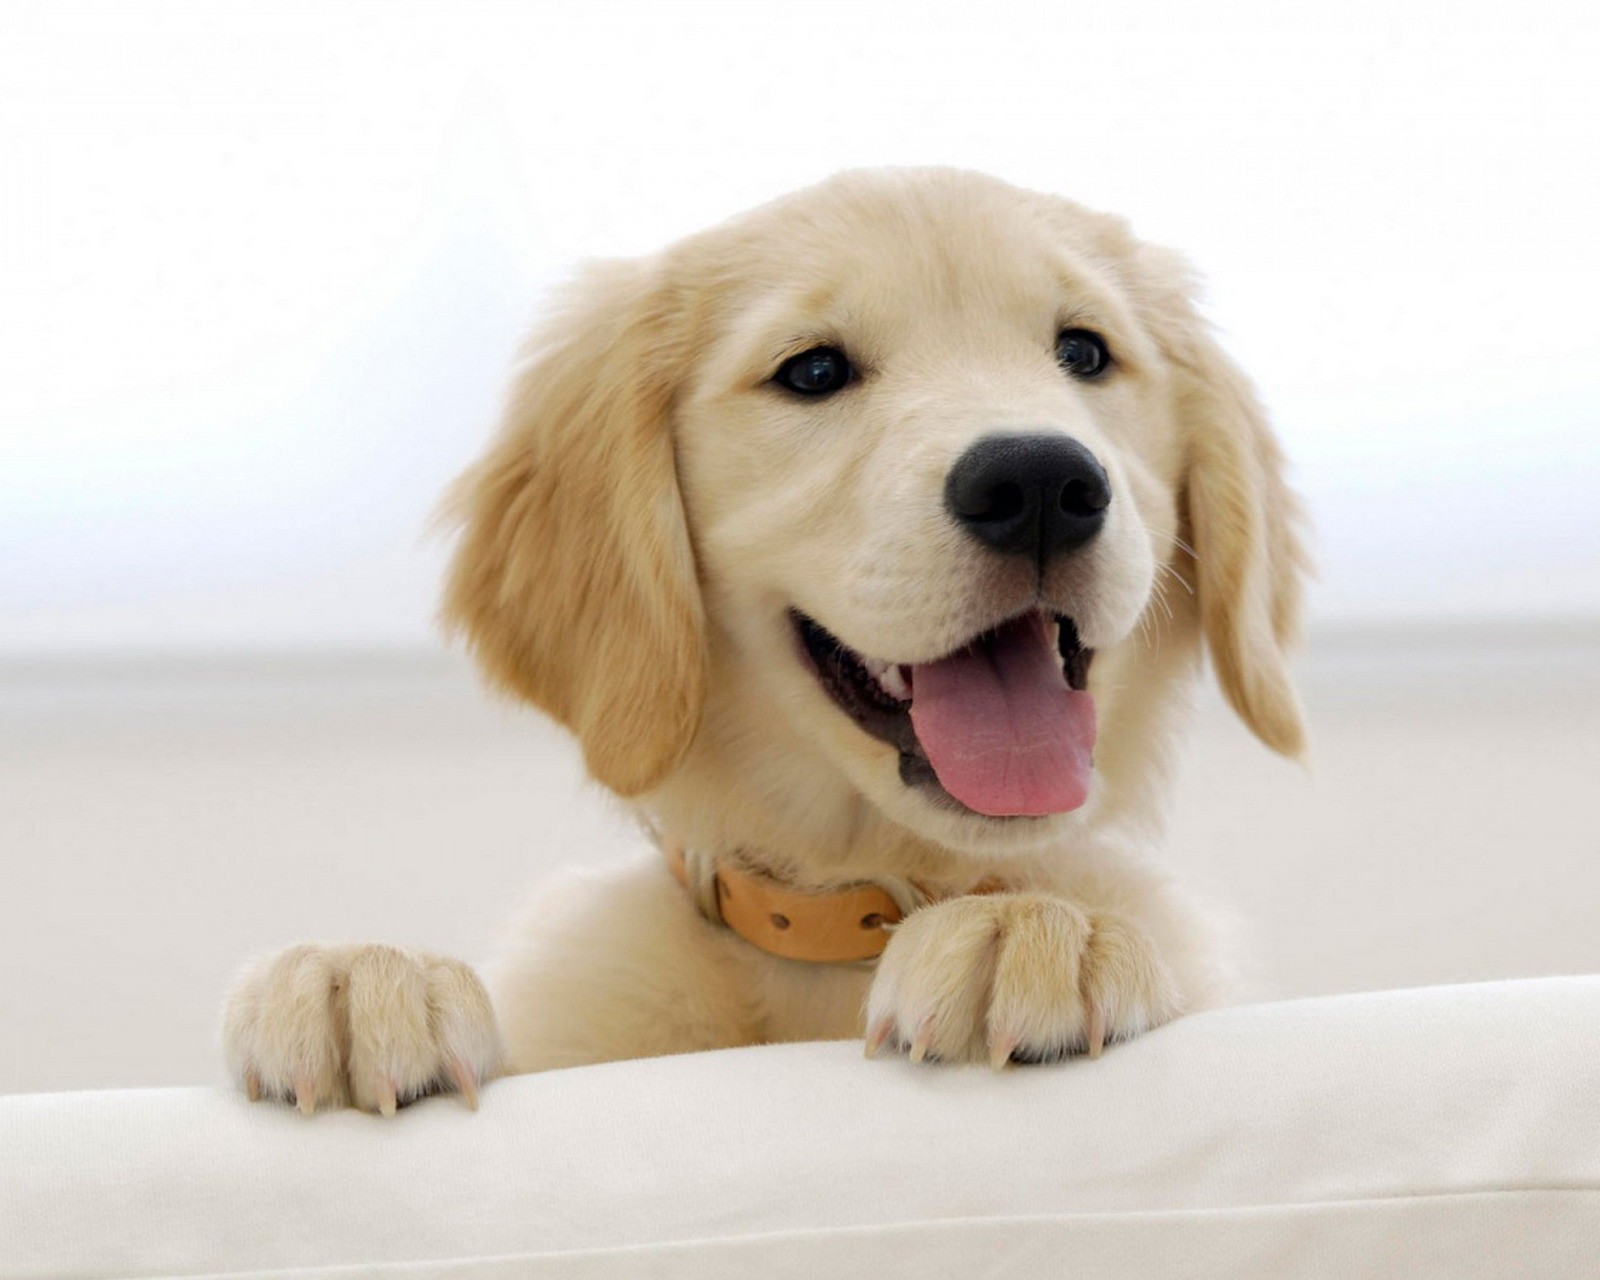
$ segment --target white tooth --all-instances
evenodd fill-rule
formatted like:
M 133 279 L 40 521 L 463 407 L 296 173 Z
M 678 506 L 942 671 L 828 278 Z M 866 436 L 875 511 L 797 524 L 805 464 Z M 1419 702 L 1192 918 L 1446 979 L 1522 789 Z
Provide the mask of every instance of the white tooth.
M 860 655 L 860 661 L 863 667 L 875 678 L 881 678 L 882 672 L 889 665 L 884 661 L 869 657 L 865 655 Z
M 902 701 L 910 699 L 911 691 L 899 665 L 888 664 L 885 671 L 877 677 L 882 688 L 893 697 Z

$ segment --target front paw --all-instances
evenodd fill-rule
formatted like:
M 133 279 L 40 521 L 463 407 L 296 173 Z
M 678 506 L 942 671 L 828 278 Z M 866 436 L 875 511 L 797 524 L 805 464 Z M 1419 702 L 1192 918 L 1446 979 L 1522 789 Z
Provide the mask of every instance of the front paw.
M 468 966 L 446 957 L 381 945 L 325 946 L 307 944 L 290 948 L 246 967 L 228 998 L 223 1017 L 224 1050 L 232 1073 L 252 1101 L 265 1097 L 294 1102 L 308 1116 L 321 1104 L 356 1107 L 392 1116 L 398 1104 L 431 1093 L 456 1089 L 475 1110 L 478 1086 L 498 1072 L 502 1055 L 494 1013 L 481 982 Z
M 1177 986 L 1143 930 L 1122 916 L 1085 910 L 1056 896 L 1026 893 L 955 899 L 917 911 L 900 924 L 883 955 L 868 998 L 866 1051 L 871 1057 L 887 1043 L 907 1049 L 912 1060 L 987 1061 L 998 1068 L 1010 1061 L 1051 1061 L 1082 1051 L 1097 1057 L 1106 1042 L 1126 1038 L 1177 1016 L 1182 1010 Z

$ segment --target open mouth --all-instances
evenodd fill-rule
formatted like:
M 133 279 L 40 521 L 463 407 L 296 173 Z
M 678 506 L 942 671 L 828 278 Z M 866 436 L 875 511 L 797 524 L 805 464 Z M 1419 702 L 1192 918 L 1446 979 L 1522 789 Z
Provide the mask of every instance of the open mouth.
M 1043 816 L 1077 809 L 1088 798 L 1096 727 L 1094 703 L 1086 684 L 1094 651 L 1082 645 L 1072 619 L 1034 611 L 972 638 L 951 654 L 930 663 L 901 664 L 869 657 L 850 649 L 814 620 L 794 611 L 795 629 L 825 691 L 864 731 L 898 749 L 901 780 L 946 797 L 964 809 L 989 817 Z

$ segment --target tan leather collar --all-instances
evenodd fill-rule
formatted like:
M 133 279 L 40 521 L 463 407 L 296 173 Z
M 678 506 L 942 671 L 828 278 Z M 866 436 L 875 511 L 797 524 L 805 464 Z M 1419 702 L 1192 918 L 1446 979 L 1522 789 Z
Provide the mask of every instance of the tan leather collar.
M 761 950 L 792 960 L 838 963 L 876 959 L 888 945 L 890 928 L 916 908 L 943 897 L 911 882 L 858 882 L 826 890 L 803 890 L 722 859 L 712 859 L 693 869 L 683 845 L 663 839 L 661 846 L 671 872 L 690 892 L 703 912 Z M 985 881 L 968 892 L 993 894 L 1006 888 L 997 881 Z M 708 877 L 706 891 L 698 891 L 697 879 Z

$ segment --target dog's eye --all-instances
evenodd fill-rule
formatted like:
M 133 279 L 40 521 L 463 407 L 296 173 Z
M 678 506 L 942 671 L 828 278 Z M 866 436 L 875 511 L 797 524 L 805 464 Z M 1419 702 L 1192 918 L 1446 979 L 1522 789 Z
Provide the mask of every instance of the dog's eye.
M 830 346 L 821 346 L 801 353 L 784 362 L 773 379 L 778 384 L 805 396 L 823 396 L 838 391 L 852 380 L 854 371 L 846 355 L 838 349 Z
M 1104 372 L 1111 362 L 1111 357 L 1103 337 L 1091 331 L 1082 329 L 1065 329 L 1058 334 L 1056 346 L 1057 358 L 1062 367 L 1077 378 L 1093 378 Z

